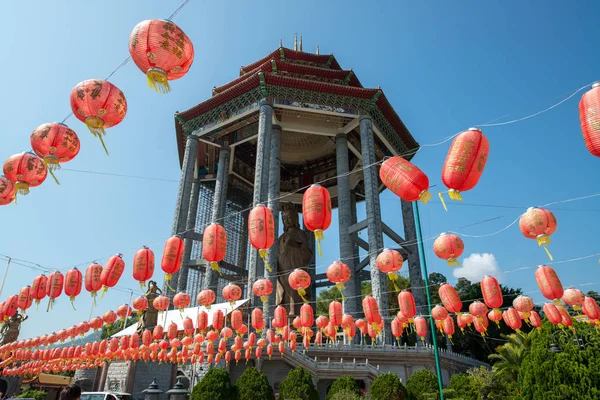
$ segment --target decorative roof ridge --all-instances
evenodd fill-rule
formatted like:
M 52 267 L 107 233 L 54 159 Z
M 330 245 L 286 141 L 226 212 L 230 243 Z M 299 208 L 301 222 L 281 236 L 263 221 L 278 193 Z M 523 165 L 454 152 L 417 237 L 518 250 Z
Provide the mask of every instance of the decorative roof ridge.
M 318 55 L 306 52 L 291 49 L 283 47 L 280 47 L 261 59 L 253 63 L 240 68 L 240 76 L 250 73 L 258 67 L 271 59 L 277 59 L 281 60 L 290 59 L 302 60 L 319 64 L 324 65 L 324 68 L 328 68 L 336 70 L 342 69 L 333 54 L 327 55 Z
M 311 80 L 293 76 L 289 76 L 280 74 L 276 74 L 269 71 L 261 72 L 266 77 L 283 80 L 290 81 L 294 80 L 303 82 L 303 83 L 320 86 L 330 86 L 343 92 L 353 92 L 375 93 L 382 90 L 379 88 L 371 88 L 357 87 L 329 82 Z M 270 82 L 267 78 L 267 84 Z

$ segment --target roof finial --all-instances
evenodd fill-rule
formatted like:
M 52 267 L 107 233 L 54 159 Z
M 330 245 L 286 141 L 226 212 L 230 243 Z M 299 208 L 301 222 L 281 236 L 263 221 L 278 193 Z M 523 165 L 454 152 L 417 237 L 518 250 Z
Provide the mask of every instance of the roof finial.
M 303 51 L 302 35 L 300 35 L 300 39 L 299 50 L 302 51 Z
M 297 34 L 296 32 L 294 39 L 294 51 L 297 51 L 298 49 Z
M 317 43 L 316 50 L 316 55 L 319 55 L 319 46 Z
M 282 42 L 282 38 L 280 38 L 279 46 L 280 48 L 283 47 Z

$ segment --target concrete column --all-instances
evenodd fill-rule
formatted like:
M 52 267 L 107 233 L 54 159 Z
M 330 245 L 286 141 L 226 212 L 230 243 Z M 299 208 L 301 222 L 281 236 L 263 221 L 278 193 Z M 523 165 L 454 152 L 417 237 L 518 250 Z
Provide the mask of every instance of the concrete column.
M 213 201 L 212 218 L 212 222 L 224 225 L 225 204 L 226 204 L 229 170 L 230 147 L 224 145 L 220 150 L 218 164 Z M 213 271 L 211 267 L 207 265 L 202 285 L 203 289 L 210 289 L 216 292 L 218 284 L 218 272 Z
M 368 236 L 371 280 L 373 297 L 377 300 L 381 316 L 385 322 L 385 328 L 381 335 L 385 343 L 391 343 L 391 336 L 388 306 L 387 286 L 386 275 L 380 272 L 377 267 L 376 260 L 379 250 L 383 248 L 383 234 L 381 226 L 381 215 L 379 195 L 378 189 L 379 185 L 375 163 L 374 136 L 371 116 L 363 115 L 360 119 L 361 152 L 365 169 L 363 171 L 366 202 L 366 212 L 368 227 Z
M 348 298 L 344 302 L 344 312 L 354 316 L 356 315 L 356 287 L 357 275 L 355 265 L 353 243 L 348 232 L 348 230 L 352 223 L 352 217 L 349 176 L 348 142 L 345 134 L 339 134 L 335 137 L 336 145 L 337 176 L 338 208 L 338 216 L 340 255 L 342 262 L 348 265 L 352 274 L 350 280 L 346 286 L 344 295 Z
M 354 284 L 354 291 L 357 297 L 354 300 L 355 304 L 356 314 L 352 316 L 356 319 L 360 318 L 364 318 L 364 315 L 362 307 L 362 297 L 358 297 L 362 294 L 362 285 L 357 273 L 353 277 L 347 284 Z M 351 225 L 356 224 L 358 220 L 357 215 L 357 208 L 356 193 L 351 191 L 350 196 L 351 218 Z M 352 241 L 352 250 L 353 260 L 355 267 L 360 261 L 359 246 Z M 358 338 L 358 334 L 356 337 Z
M 182 163 L 181 174 L 176 204 L 172 229 L 172 235 L 182 234 L 186 229 L 189 208 L 195 169 L 198 151 L 198 138 L 194 135 L 188 135 L 186 139 L 184 158 Z M 168 293 L 171 298 L 175 295 L 164 285 L 163 292 Z M 173 275 L 173 282 L 178 282 L 179 273 Z
M 188 276 L 189 272 L 189 267 L 194 240 L 190 238 L 184 238 L 184 247 L 183 262 L 178 274 L 177 287 L 177 292 L 187 291 Z M 195 228 L 198 210 L 199 195 L 200 189 L 200 184 L 199 180 L 195 179 L 192 184 L 190 203 L 186 226 L 186 233 L 194 232 Z M 175 295 L 171 292 L 170 292 L 170 297 Z
M 279 222 L 280 204 L 279 200 L 280 194 L 280 179 L 281 163 L 280 159 L 281 143 L 281 127 L 275 124 L 272 128 L 272 134 L 270 140 L 270 157 L 268 187 L 268 207 L 272 212 L 274 220 L 274 233 L 275 241 L 269 250 L 267 260 L 273 272 L 265 270 L 264 275 L 273 283 L 273 292 L 269 297 L 269 301 L 263 305 L 263 312 L 266 316 L 270 316 L 274 307 L 276 298 L 278 262 L 278 254 Z
M 405 237 L 405 241 L 412 244 L 405 246 L 410 252 L 408 258 L 409 279 L 411 287 L 411 291 L 414 297 L 418 314 L 428 315 L 426 299 L 424 289 L 421 264 L 418 247 L 415 221 L 412 202 L 401 200 L 401 207 Z
M 273 106 L 265 99 L 260 101 L 259 111 L 258 132 L 255 167 L 255 173 L 253 199 L 253 207 L 264 201 L 263 189 L 265 188 L 265 180 L 268 182 L 268 165 L 265 160 L 268 156 L 268 141 L 272 134 L 272 120 Z M 251 305 L 256 307 L 260 300 L 252 294 L 251 289 L 252 285 L 255 281 L 262 273 L 264 266 L 262 261 L 258 254 L 258 249 L 250 248 L 250 261 L 248 269 L 248 291 Z

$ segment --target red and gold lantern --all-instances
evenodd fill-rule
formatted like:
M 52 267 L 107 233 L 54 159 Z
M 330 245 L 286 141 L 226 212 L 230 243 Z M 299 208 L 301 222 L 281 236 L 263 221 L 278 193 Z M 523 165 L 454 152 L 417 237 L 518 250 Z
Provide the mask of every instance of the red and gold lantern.
M 203 234 L 202 248 L 203 256 L 211 265 L 212 269 L 220 273 L 219 264 L 217 264 L 225 258 L 227 243 L 226 232 L 223 226 L 214 223 L 206 227 Z
M 111 324 L 115 322 L 117 318 L 117 314 L 116 313 L 112 311 L 107 311 L 109 312 L 104 313 L 102 317 L 102 319 L 106 325 L 107 325 Z
M 323 232 L 328 229 L 331 223 L 331 212 L 332 208 L 330 195 L 327 189 L 317 184 L 313 184 L 304 193 L 302 202 L 303 218 L 304 223 L 307 228 L 314 233 L 319 253 L 322 258 L 321 242 L 324 238 Z
M 252 246 L 259 251 L 259 254 L 263 261 L 266 269 L 270 272 L 273 272 L 267 261 L 267 250 L 273 245 L 275 237 L 274 234 L 274 219 L 271 210 L 263 205 L 259 205 L 250 210 L 248 225 L 249 238 Z
M 427 322 L 424 317 L 419 316 L 414 319 L 415 330 L 417 335 L 421 338 L 422 342 L 424 342 L 424 340 L 427 335 L 428 330 L 427 326 Z
M 485 303 L 489 308 L 498 309 L 502 307 L 503 301 L 503 297 L 502 293 L 501 288 L 496 278 L 492 276 L 485 276 L 482 280 L 480 285 L 482 290 L 483 298 Z
M 168 297 L 164 296 L 159 296 L 154 299 L 152 305 L 153 303 L 153 306 L 159 313 L 160 314 L 167 310 L 170 304 L 170 301 Z
M 66 273 L 64 284 L 65 295 L 69 296 L 71 304 L 75 311 L 74 302 L 76 297 L 81 293 L 82 287 L 82 274 L 76 267 Z
M 543 208 L 531 207 L 520 217 L 519 223 L 519 227 L 523 235 L 527 238 L 532 239 L 536 239 L 539 246 L 543 247 L 550 259 L 553 260 L 552 256 L 546 246 L 551 243 L 550 236 L 556 231 L 557 223 L 555 216 L 550 211 Z
M 187 307 L 188 307 L 191 302 L 190 296 L 183 292 L 181 292 L 176 294 L 173 298 L 173 305 L 181 312 Z
M 132 311 L 130 306 L 126 304 L 123 304 L 117 308 L 117 312 L 116 313 L 118 317 L 122 320 L 124 320 L 130 316 Z
M 28 195 L 30 187 L 36 187 L 42 184 L 45 180 L 47 176 L 47 169 L 42 160 L 30 152 L 13 155 L 6 160 L 3 167 L 3 171 L 6 178 L 14 183 L 14 188 L 17 194 L 22 195 Z
M 488 312 L 488 308 L 484 303 L 479 301 L 474 301 L 469 307 L 469 311 L 471 315 L 476 319 L 474 320 L 480 320 L 484 318 L 488 319 L 487 318 L 486 316 Z
M 452 342 L 452 336 L 454 335 L 455 331 L 455 326 L 453 318 L 449 315 L 442 321 L 442 328 L 443 332 L 447 335 L 449 340 Z
M 582 306 L 582 310 L 585 315 L 591 320 L 599 320 L 600 318 L 600 308 L 594 298 L 587 296 L 584 299 Z
M 208 326 L 208 314 L 204 311 L 199 311 L 198 313 L 196 323 L 197 321 L 197 328 L 200 333 L 203 334 L 206 330 Z
M 138 316 L 141 316 L 144 311 L 148 309 L 149 305 L 149 304 L 148 300 L 144 297 L 139 297 L 135 299 L 134 299 L 132 304 L 134 309 L 135 309 Z
M 473 324 L 476 331 L 480 333 L 482 337 L 485 337 L 489 325 L 489 321 L 485 315 L 482 317 L 478 317 L 473 320 Z
M 399 156 L 395 156 L 389 158 L 382 163 L 379 174 L 380 178 L 387 188 L 403 200 L 411 202 L 420 200 L 425 204 L 431 199 L 431 195 L 428 190 L 429 186 L 429 179 L 422 171 L 410 162 Z
M 219 310 L 217 310 L 213 313 L 212 318 L 212 323 L 211 323 L 213 330 L 218 332 L 219 331 L 223 328 L 225 321 L 225 317 L 223 311 Z
M 6 205 L 11 203 L 15 198 L 16 191 L 14 182 L 8 179 L 4 176 L 0 174 L 0 205 Z
M 334 283 L 342 295 L 343 299 L 343 291 L 345 288 L 344 282 L 345 283 L 350 279 L 351 275 L 350 268 L 345 264 L 339 261 L 335 261 L 326 269 L 326 275 L 328 279 L 331 283 Z
M 310 286 L 311 282 L 310 275 L 305 271 L 301 269 L 297 268 L 288 276 L 288 281 L 292 289 L 296 290 L 304 302 L 306 303 L 309 301 L 305 297 L 306 293 L 306 289 Z
M 379 307 L 375 298 L 368 295 L 364 297 L 362 302 L 363 310 L 365 318 L 370 325 L 377 324 L 382 320 L 381 316 L 379 312 Z
M 120 253 L 109 258 L 103 268 L 100 279 L 103 286 L 102 291 L 101 299 L 103 298 L 108 288 L 114 287 L 118 282 L 125 268 L 125 264 Z
M 570 287 L 564 291 L 562 298 L 564 303 L 572 307 L 576 311 L 581 310 L 581 306 L 585 298 L 584 293 L 580 290 L 573 287 Z
M 263 311 L 259 308 L 254 308 L 251 314 L 251 323 L 256 332 L 260 333 L 265 327 L 265 323 Z
M 273 284 L 269 279 L 265 278 L 257 279 L 252 286 L 253 293 L 257 296 L 260 297 L 262 302 L 264 303 L 268 301 L 268 296 L 272 294 L 273 290 Z
M 462 302 L 458 293 L 454 287 L 449 284 L 445 283 L 440 286 L 438 290 L 439 295 L 442 302 L 447 311 L 451 313 L 460 313 L 462 308 Z
M 554 269 L 548 266 L 541 265 L 536 269 L 535 278 L 539 288 L 545 298 L 553 301 L 558 306 L 562 306 L 560 300 L 563 296 L 564 292 L 563 286 Z
M 527 296 L 520 295 L 513 300 L 513 306 L 515 310 L 522 314 L 523 318 L 526 322 L 530 322 L 529 321 L 530 312 L 533 310 L 534 306 L 533 300 Z
M 30 136 L 30 142 L 33 150 L 39 158 L 40 157 L 57 184 L 59 183 L 54 175 L 53 171 L 60 168 L 60 163 L 64 163 L 70 161 L 79 153 L 80 147 L 80 142 L 78 137 L 74 131 L 62 123 L 46 123 L 36 128 Z
M 26 310 L 30 308 L 33 302 L 32 291 L 31 287 L 29 286 L 24 286 L 20 291 L 18 297 L 18 308 L 25 314 Z
M 342 319 L 342 308 L 343 308 L 341 303 L 337 301 L 331 301 L 329 304 L 329 322 L 335 326 L 341 325 Z
M 85 123 L 91 133 L 99 139 L 107 155 L 108 152 L 103 139 L 105 133 L 105 128 L 109 128 L 117 125 L 124 119 L 127 111 L 127 103 L 124 94 L 116 86 L 109 82 L 97 79 L 91 79 L 79 83 L 72 89 L 70 97 L 71 108 L 76 118 Z
M 166 93 L 170 91 L 169 81 L 179 79 L 187 73 L 194 59 L 194 49 L 192 43 L 185 33 L 176 25 L 172 22 L 167 20 L 145 20 L 135 26 L 129 38 L 129 51 L 133 61 L 140 70 L 146 74 L 149 88 L 154 88 L 156 92 Z
M 584 140 L 586 147 L 591 154 L 597 157 L 600 157 L 600 82 L 595 82 L 590 90 L 583 95 L 579 104 L 579 110 L 580 122 Z
M 306 328 L 310 328 L 313 326 L 314 322 L 314 315 L 312 307 L 308 303 L 307 305 L 306 303 L 301 306 L 300 311 L 300 323 L 301 327 Z
M 464 244 L 461 238 L 454 234 L 450 234 L 442 233 L 434 242 L 433 249 L 436 256 L 447 261 L 448 266 L 453 267 L 461 265 L 457 259 L 457 258 L 461 256 L 464 250 Z
M 96 263 L 92 263 L 86 270 L 85 277 L 85 285 L 86 291 L 90 292 L 95 304 L 95 300 L 97 293 L 102 287 L 102 282 L 101 277 L 103 269 L 102 266 Z
M 398 277 L 397 273 L 402 267 L 404 261 L 402 255 L 396 250 L 385 249 L 376 257 L 376 263 L 378 268 L 381 272 L 386 274 L 392 282 L 396 290 L 399 290 L 397 283 Z
M 562 327 L 562 317 L 558 309 L 555 305 L 554 303 L 545 303 L 543 307 L 543 310 L 546 317 L 551 323 L 560 327 Z
M 4 320 L 7 321 L 8 319 L 16 314 L 18 310 L 18 296 L 14 295 L 12 295 L 5 301 L 3 306 L 2 308 L 2 312 L 4 315 Z
M 146 286 L 146 281 L 152 278 L 154 272 L 155 262 L 155 257 L 153 251 L 144 245 L 142 248 L 135 253 L 133 263 L 133 278 L 139 282 L 142 289 Z
M 487 316 L 489 320 L 495 322 L 498 327 L 500 327 L 499 321 L 503 319 L 503 313 L 500 309 L 496 308 L 493 308 L 495 309 L 491 309 L 488 313 Z
M 90 319 L 89 323 L 90 329 L 91 327 L 94 331 L 95 332 L 100 329 L 101 329 L 104 323 L 103 319 L 97 317 L 93 317 L 95 318 Z
M 274 315 L 272 323 L 273 327 L 276 328 L 277 332 L 280 333 L 282 332 L 283 328 L 287 326 L 287 313 L 285 308 L 281 306 L 277 306 L 274 311 Z
M 508 309 L 504 311 L 502 315 L 503 319 L 507 326 L 519 333 L 522 325 L 521 319 L 518 312 L 515 308 L 509 307 Z
M 230 283 L 224 287 L 222 292 L 223 296 L 224 299 L 229 302 L 232 307 L 235 305 L 236 301 L 240 299 L 242 295 L 242 291 L 240 287 L 234 284 Z
M 539 315 L 536 311 L 531 311 L 531 313 L 529 319 L 532 326 L 536 328 L 541 329 L 542 325 L 542 321 Z
M 49 298 L 48 310 L 52 309 L 52 305 L 54 304 L 56 298 L 62 294 L 64 282 L 64 278 L 63 274 L 58 271 L 54 271 L 56 272 L 51 273 L 48 278 L 46 290 L 46 294 Z
M 210 309 L 210 306 L 214 303 L 216 299 L 216 295 L 213 290 L 208 289 L 204 289 L 206 290 L 203 290 L 198 294 L 197 299 L 198 304 L 199 304 L 207 309 Z
M 448 315 L 448 310 L 442 306 L 440 305 L 436 305 L 431 311 L 431 315 L 436 322 L 443 321 Z
M 173 236 L 166 240 L 161 260 L 161 268 L 165 273 L 164 280 L 167 286 L 172 291 L 176 291 L 169 285 L 173 275 L 178 272 L 181 266 L 183 257 L 184 247 L 184 241 L 178 236 Z
M 415 317 L 416 313 L 416 307 L 414 297 L 411 292 L 404 290 L 399 293 L 398 297 L 398 301 L 401 314 L 410 322 L 414 322 L 413 318 Z

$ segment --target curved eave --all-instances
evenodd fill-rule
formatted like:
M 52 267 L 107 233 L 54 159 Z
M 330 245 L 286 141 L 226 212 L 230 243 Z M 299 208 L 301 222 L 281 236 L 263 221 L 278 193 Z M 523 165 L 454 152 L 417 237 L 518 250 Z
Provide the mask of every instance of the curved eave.
M 267 56 L 249 65 L 241 67 L 240 72 L 240 76 L 248 74 L 266 62 L 272 59 L 283 60 L 288 59 L 313 63 L 325 66 L 327 66 L 327 68 L 340 70 L 341 68 L 339 64 L 333 55 L 318 55 L 290 49 L 286 48 L 278 48 Z M 283 59 L 281 54 L 283 51 Z

